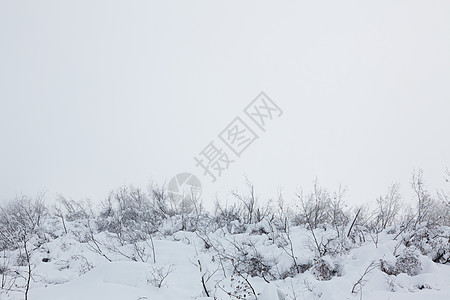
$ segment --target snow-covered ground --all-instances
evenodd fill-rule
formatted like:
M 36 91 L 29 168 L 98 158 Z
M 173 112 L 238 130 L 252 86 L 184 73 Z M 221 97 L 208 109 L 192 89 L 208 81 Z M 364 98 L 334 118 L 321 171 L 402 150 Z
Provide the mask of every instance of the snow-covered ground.
M 155 262 L 149 247 L 144 251 L 149 251 L 146 262 L 125 258 L 134 252 L 131 245 L 118 245 L 115 251 L 108 250 L 109 235 L 104 232 L 96 234 L 95 238 L 106 257 L 93 250 L 92 243 L 80 241 L 80 236 L 70 232 L 66 234 L 60 229 L 53 233 L 54 237 L 32 253 L 33 279 L 28 297 L 33 300 L 90 299 L 94 300 L 103 299 L 113 300 L 164 299 L 250 299 L 254 298 L 270 300 L 291 299 L 450 299 L 450 265 L 433 263 L 430 258 L 414 251 L 421 264 L 412 276 L 405 273 L 390 276 L 381 270 L 380 260 L 394 264 L 396 259 L 393 253 L 400 255 L 406 250 L 405 246 L 385 231 L 379 235 L 377 244 L 371 239 L 349 245 L 349 250 L 337 255 L 324 254 L 320 259 L 334 273 L 328 281 L 321 277 L 326 271 L 317 268 L 317 253 L 311 231 L 304 226 L 290 227 L 289 237 L 292 241 L 292 250 L 285 236 L 270 231 L 266 221 L 246 227 L 245 232 L 232 234 L 223 229 L 207 233 L 177 231 L 169 236 L 154 236 Z M 0 293 L 0 299 L 23 299 L 23 292 Z M 316 229 L 315 233 L 318 240 L 326 241 L 332 230 Z M 289 270 L 293 263 L 292 252 L 301 270 L 298 274 Z M 262 276 L 240 276 L 239 270 L 252 270 Z M 160 287 L 154 282 L 167 274 Z M 354 289 L 355 285 L 367 269 L 368 272 Z M 76 230 L 77 226 L 69 222 L 67 226 Z
M 243 198 L 234 205 L 222 206 L 218 204 L 214 212 L 205 211 L 199 202 L 189 197 L 177 203 L 162 190 L 155 188 L 147 195 L 138 188 L 124 187 L 113 192 L 96 212 L 88 202 L 59 199 L 60 206 L 46 207 L 42 199 L 19 198 L 0 208 L 0 300 L 105 299 L 111 300 L 208 299 L 294 300 L 301 299 L 450 299 L 450 213 L 448 203 L 432 199 L 428 194 L 420 195 L 427 205 L 421 205 L 417 211 L 407 208 L 401 211 L 396 186 L 387 196 L 378 200 L 379 205 L 374 211 L 361 207 L 354 210 L 345 206 L 340 194 L 332 194 L 316 186 L 313 193 L 300 200 L 301 208 L 287 207 L 281 199 L 275 204 L 258 205 L 253 197 Z

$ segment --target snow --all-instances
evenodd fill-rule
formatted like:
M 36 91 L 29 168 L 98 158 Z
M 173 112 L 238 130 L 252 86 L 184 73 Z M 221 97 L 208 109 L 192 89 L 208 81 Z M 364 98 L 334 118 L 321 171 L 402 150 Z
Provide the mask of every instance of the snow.
M 34 275 L 29 296 L 31 300 L 46 300 L 77 299 L 91 300 L 106 299 L 110 300 L 179 299 L 231 299 L 227 292 L 244 295 L 250 300 L 252 296 L 241 278 L 228 272 L 225 279 L 214 247 L 223 247 L 224 255 L 235 255 L 239 245 L 250 245 L 248 249 L 254 249 L 255 253 L 260 253 L 263 261 L 273 263 L 270 270 L 287 271 L 292 264 L 292 258 L 270 238 L 270 234 L 259 234 L 254 230 L 255 226 L 249 226 L 245 233 L 231 234 L 223 230 L 207 233 L 213 248 L 207 248 L 199 233 L 180 231 L 168 236 L 155 236 L 156 263 L 151 259 L 145 262 L 132 261 L 117 253 L 105 251 L 111 262 L 101 255 L 92 251 L 87 243 L 83 242 L 72 233 L 66 234 L 61 231 L 55 231 L 56 236 L 32 254 L 33 270 Z M 382 259 L 388 263 L 395 263 L 396 258 L 393 253 L 398 243 L 391 234 L 381 233 L 377 245 L 371 241 L 354 244 L 348 252 L 338 256 L 324 255 L 321 259 L 329 268 L 339 270 L 330 280 L 317 280 L 311 268 L 292 277 L 265 280 L 257 276 L 247 278 L 261 300 L 298 299 L 381 299 L 450 299 L 450 265 L 433 263 L 429 257 L 418 254 L 421 265 L 418 275 L 412 277 L 402 272 L 396 276 L 383 273 L 378 266 L 365 276 L 357 293 L 351 293 L 353 287 L 369 265 Z M 299 265 L 311 263 L 316 255 L 312 248 L 310 231 L 303 226 L 291 227 L 291 236 L 295 256 Z M 158 269 L 171 271 L 160 288 L 151 284 L 152 272 Z M 23 299 L 23 294 L 19 292 L 0 293 L 0 300 Z M 201 276 L 210 277 L 206 284 L 211 295 L 207 298 L 202 285 Z M 329 230 L 317 229 L 316 234 L 319 240 L 329 235 Z M 109 238 L 104 232 L 95 236 L 101 244 Z M 124 252 L 132 250 L 130 245 L 126 245 L 121 248 Z M 403 245 L 396 250 L 400 254 L 404 249 Z M 43 262 L 42 258 L 48 258 L 49 262 Z M 68 226 L 76 226 L 68 221 Z

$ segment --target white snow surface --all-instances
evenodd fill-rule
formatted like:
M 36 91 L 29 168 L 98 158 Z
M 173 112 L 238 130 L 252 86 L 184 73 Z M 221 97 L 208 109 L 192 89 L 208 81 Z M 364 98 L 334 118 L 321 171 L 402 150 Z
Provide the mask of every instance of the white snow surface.
M 80 242 L 72 233 L 64 234 L 61 230 L 54 233 L 56 237 L 33 253 L 34 274 L 29 295 L 30 300 L 49 300 L 74 299 L 93 300 L 106 299 L 110 300 L 179 299 L 239 299 L 226 294 L 237 292 L 243 285 L 239 276 L 231 276 L 227 264 L 222 268 L 213 249 L 205 247 L 205 241 L 195 232 L 178 232 L 168 236 L 154 236 L 156 264 L 151 257 L 147 262 L 134 261 L 116 253 L 103 249 L 112 262 L 91 250 L 87 243 Z M 396 276 L 386 274 L 376 267 L 364 277 L 362 286 L 357 293 L 351 293 L 353 286 L 372 262 L 396 260 L 393 253 L 398 243 L 391 234 L 381 233 L 377 247 L 372 240 L 353 245 L 347 253 L 333 257 L 326 255 L 322 258 L 325 262 L 339 269 L 339 273 L 330 280 L 321 281 L 316 279 L 311 268 L 295 276 L 282 279 L 265 280 L 257 276 L 247 278 L 255 290 L 258 299 L 263 300 L 298 299 L 438 299 L 450 299 L 450 266 L 433 262 L 428 256 L 417 254 L 422 265 L 418 275 L 412 276 L 402 273 Z M 226 254 L 236 253 L 235 245 L 248 244 L 266 260 L 275 262 L 271 269 L 286 270 L 292 265 L 292 258 L 270 239 L 270 235 L 254 233 L 249 226 L 245 233 L 231 234 L 223 230 L 208 234 L 213 244 L 222 246 Z M 315 255 L 311 242 L 311 232 L 303 227 L 291 227 L 291 234 L 297 264 L 306 264 L 314 259 Z M 172 269 L 160 288 L 148 283 L 157 268 L 165 270 Z M 23 299 L 23 294 L 19 292 L 0 293 L 0 300 Z M 210 298 L 205 294 L 201 279 L 203 274 L 212 275 L 206 283 Z M 107 240 L 107 234 L 101 233 L 96 236 L 99 242 Z M 317 230 L 317 237 L 326 237 L 327 231 Z M 131 253 L 130 245 L 119 248 L 125 253 Z M 247 294 L 246 299 L 251 299 L 255 296 Z M 42 258 L 48 258 L 49 262 L 43 262 Z M 396 252 L 403 251 L 401 246 Z

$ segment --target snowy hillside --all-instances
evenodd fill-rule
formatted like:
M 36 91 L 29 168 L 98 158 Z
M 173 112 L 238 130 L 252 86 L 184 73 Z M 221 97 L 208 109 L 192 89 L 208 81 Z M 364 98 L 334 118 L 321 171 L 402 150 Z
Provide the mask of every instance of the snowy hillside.
M 369 241 L 356 246 L 345 255 L 334 257 L 327 255 L 322 258 L 318 265 L 294 276 L 283 279 L 271 278 L 280 276 L 292 266 L 290 254 L 273 244 L 269 235 L 248 233 L 224 236 L 222 231 L 211 235 L 211 242 L 224 245 L 224 256 L 237 256 L 240 251 L 236 248 L 236 244 L 244 249 L 243 267 L 265 276 L 243 277 L 233 274 L 232 262 L 222 267 L 215 251 L 205 249 L 205 243 L 196 234 L 188 232 L 180 232 L 155 242 L 156 263 L 150 262 L 138 262 L 126 260 L 119 255 L 109 254 L 114 262 L 109 262 L 69 236 L 63 236 L 51 242 L 33 258 L 36 265 L 35 273 L 42 277 L 33 284 L 29 295 L 30 299 L 93 299 L 207 299 L 202 283 L 202 275 L 212 299 L 254 299 L 253 292 L 245 280 L 252 285 L 259 299 L 360 299 L 361 292 L 364 299 L 450 299 L 450 266 L 436 264 L 429 257 L 418 254 L 418 260 L 421 265 L 413 276 L 403 273 L 394 276 L 382 272 L 378 264 L 381 258 L 395 265 L 395 258 L 392 254 L 398 243 L 392 235 L 382 234 L 377 249 L 373 242 Z M 314 262 L 314 254 L 309 243 L 310 234 L 304 227 L 294 227 L 291 231 L 297 263 L 305 269 Z M 161 288 L 156 287 L 150 282 L 154 276 L 160 279 L 159 270 L 168 274 Z M 356 286 L 357 294 L 351 294 L 353 286 L 374 261 L 373 270 L 365 276 L 361 286 Z M 323 272 L 327 273 L 327 267 L 336 270 L 337 274 L 329 280 L 318 280 Z M 11 299 L 23 299 L 22 295 L 11 295 Z M 406 247 L 400 247 L 397 252 L 403 254 Z M 51 262 L 43 263 L 42 258 L 49 258 Z M 124 247 L 123 251 L 133 252 L 129 247 Z
M 46 208 L 40 199 L 20 198 L 1 209 L 0 262 L 1 289 L 0 296 L 1 300 L 26 299 L 38 300 L 83 299 L 133 300 L 154 299 L 258 299 L 265 300 L 302 299 L 450 299 L 450 254 L 448 218 L 448 205 L 421 193 L 422 201 L 433 201 L 415 211 L 401 210 L 394 186 L 385 197 L 380 199 L 378 208 L 371 212 L 364 208 L 346 209 L 340 194 L 331 194 L 316 185 L 313 193 L 299 196 L 299 207 L 285 206 L 281 198 L 277 203 L 258 205 L 252 195 L 242 196 L 236 204 L 218 207 L 214 213 L 205 212 L 199 203 L 189 198 L 177 204 L 159 188 L 147 194 L 138 189 L 126 187 L 113 192 L 97 214 L 85 203 L 59 199 L 60 206 Z

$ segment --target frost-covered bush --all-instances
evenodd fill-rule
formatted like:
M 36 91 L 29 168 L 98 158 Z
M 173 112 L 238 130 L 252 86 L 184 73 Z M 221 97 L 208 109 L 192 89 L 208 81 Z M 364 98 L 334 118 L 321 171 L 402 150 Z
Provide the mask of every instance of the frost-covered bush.
M 257 226 L 252 227 L 250 233 L 252 235 L 260 235 L 269 234 L 270 230 L 260 222 L 260 223 L 257 224 Z
M 431 250 L 429 254 L 434 262 L 444 264 L 450 263 L 450 238 L 448 233 L 447 232 L 447 236 L 440 236 L 433 239 L 430 243 Z
M 346 254 L 350 250 L 352 246 L 349 240 L 344 236 L 333 236 L 335 237 L 331 237 L 327 238 L 326 242 L 322 242 L 323 254 L 324 255 L 329 255 L 333 257 L 334 257 Z
M 388 191 L 385 196 L 381 196 L 376 200 L 377 204 L 376 216 L 371 225 L 375 228 L 382 230 L 386 229 L 389 226 L 393 225 L 399 212 L 401 208 L 401 199 L 400 188 L 399 184 L 392 184 L 388 189 Z
M 267 260 L 257 249 L 257 248 L 250 244 L 242 243 L 234 243 L 235 248 L 236 247 L 237 251 L 229 256 L 229 260 L 230 260 L 235 272 L 242 274 L 247 274 L 253 277 L 265 278 L 266 280 L 270 280 L 275 278 L 274 272 L 272 270 L 276 263 L 273 259 Z
M 6 252 L 8 250 L 11 256 L 18 255 L 14 262 L 16 266 L 22 266 L 25 268 L 18 268 L 14 276 L 22 280 L 21 284 L 16 285 L 16 289 L 24 293 L 26 300 L 27 298 L 33 273 L 34 265 L 31 257 L 33 252 L 40 248 L 46 240 L 46 235 L 42 225 L 47 215 L 48 211 L 44 205 L 43 200 L 43 194 L 35 199 L 23 196 L 8 203 L 0 208 L 0 251 Z
M 154 227 L 158 226 L 160 219 L 151 202 L 147 194 L 138 188 L 132 187 L 123 187 L 111 192 L 106 202 L 103 203 L 103 207 L 97 219 L 97 224 L 100 231 L 106 230 L 113 233 L 117 233 L 122 238 L 126 239 L 134 237 L 128 237 L 129 231 L 134 231 L 134 235 L 142 231 L 152 231 Z
M 228 224 L 227 225 L 226 227 L 229 233 L 234 234 L 241 234 L 247 231 L 247 225 L 237 220 L 235 220 Z
M 211 216 L 211 228 L 214 232 L 219 229 L 226 229 L 227 232 L 233 234 L 238 234 L 246 232 L 247 228 L 247 224 L 245 224 L 239 214 L 238 210 L 235 205 L 228 208 L 219 207 L 217 207 L 213 216 Z
M 340 269 L 339 265 L 333 262 L 330 257 L 324 256 L 326 257 L 322 257 L 314 259 L 312 269 L 311 267 L 311 272 L 315 277 L 317 280 L 324 281 L 330 280 L 335 276 L 339 276 L 340 274 Z
M 384 260 L 380 260 L 380 267 L 383 272 L 389 275 L 397 275 L 401 273 L 405 273 L 409 275 L 409 276 L 413 276 L 418 275 L 422 268 L 422 264 L 417 255 L 412 248 L 407 248 L 402 252 L 404 253 L 395 259 L 395 263 L 386 261 Z
M 242 223 L 242 222 L 239 210 L 237 206 L 236 205 L 226 206 L 225 207 L 221 206 L 217 201 L 216 203 L 216 207 L 215 208 L 214 215 L 211 220 L 211 222 L 215 227 L 216 230 L 220 228 L 222 228 L 226 227 L 230 233 L 232 231 L 231 224 L 233 224 L 238 223 L 238 224 Z
M 59 194 L 56 199 L 59 204 L 57 207 L 57 213 L 63 218 L 63 222 L 65 218 L 68 222 L 81 222 L 79 221 L 95 217 L 92 208 L 92 203 L 88 200 L 84 201 L 80 201 L 70 200 Z
M 44 232 L 42 228 L 42 221 L 47 215 L 47 210 L 44 205 L 42 198 L 32 199 L 24 196 L 16 199 L 8 203 L 2 207 L 0 207 L 0 251 L 18 249 L 24 247 L 24 245 L 32 240 L 37 243 L 40 238 L 44 237 Z
M 151 256 L 156 262 L 153 239 L 153 235 L 158 231 L 162 221 L 161 216 L 153 204 L 149 196 L 140 189 L 131 186 L 121 188 L 111 192 L 101 211 L 96 220 L 98 231 L 106 231 L 111 233 L 109 242 L 105 245 L 108 250 L 119 254 L 132 260 L 146 262 Z M 132 253 L 128 253 L 120 248 L 126 245 L 131 245 Z M 94 249 L 99 250 L 101 247 L 91 234 L 91 239 L 94 243 Z
M 430 257 L 434 262 L 438 263 L 447 264 L 450 260 L 450 228 L 446 227 L 430 226 L 423 222 L 420 227 L 415 231 L 410 233 L 403 238 L 405 246 L 413 246 L 421 251 L 422 254 Z
M 345 188 L 339 187 L 338 192 L 331 193 L 326 189 L 320 185 L 318 179 L 316 178 L 313 184 L 313 191 L 308 194 L 302 192 L 298 193 L 299 206 L 300 210 L 295 214 L 292 220 L 293 225 L 306 225 L 312 229 L 316 229 L 320 225 L 329 224 L 339 232 L 341 231 L 342 227 L 348 223 L 348 217 L 345 211 L 346 204 L 344 200 Z
M 280 273 L 279 278 L 280 279 L 292 278 L 296 276 L 297 274 L 306 272 L 307 270 L 311 269 L 312 265 L 312 261 L 310 262 L 300 263 L 296 265 L 292 264 L 290 268 Z
M 330 218 L 329 210 L 331 206 L 331 201 L 332 201 L 330 193 L 327 190 L 320 186 L 317 178 L 314 182 L 314 188 L 312 193 L 306 194 L 302 192 L 298 193 L 297 197 L 298 197 L 300 206 L 300 210 L 295 216 L 293 220 L 294 225 L 299 225 L 306 224 L 313 229 L 317 228 L 318 224 L 325 224 L 329 222 Z
M 413 253 L 415 252 L 409 251 L 405 251 L 404 254 L 399 257 L 396 262 L 395 267 L 398 273 L 405 273 L 411 276 L 414 276 L 418 274 L 421 270 L 421 263 L 417 255 Z
M 235 204 L 235 211 L 239 217 L 239 220 L 246 224 L 252 224 L 260 222 L 272 213 L 272 208 L 270 202 L 260 205 L 258 198 L 256 194 L 254 185 L 247 179 L 245 181 L 248 190 L 247 194 L 243 194 L 236 192 L 233 193 L 233 195 L 237 201 L 237 204 Z

